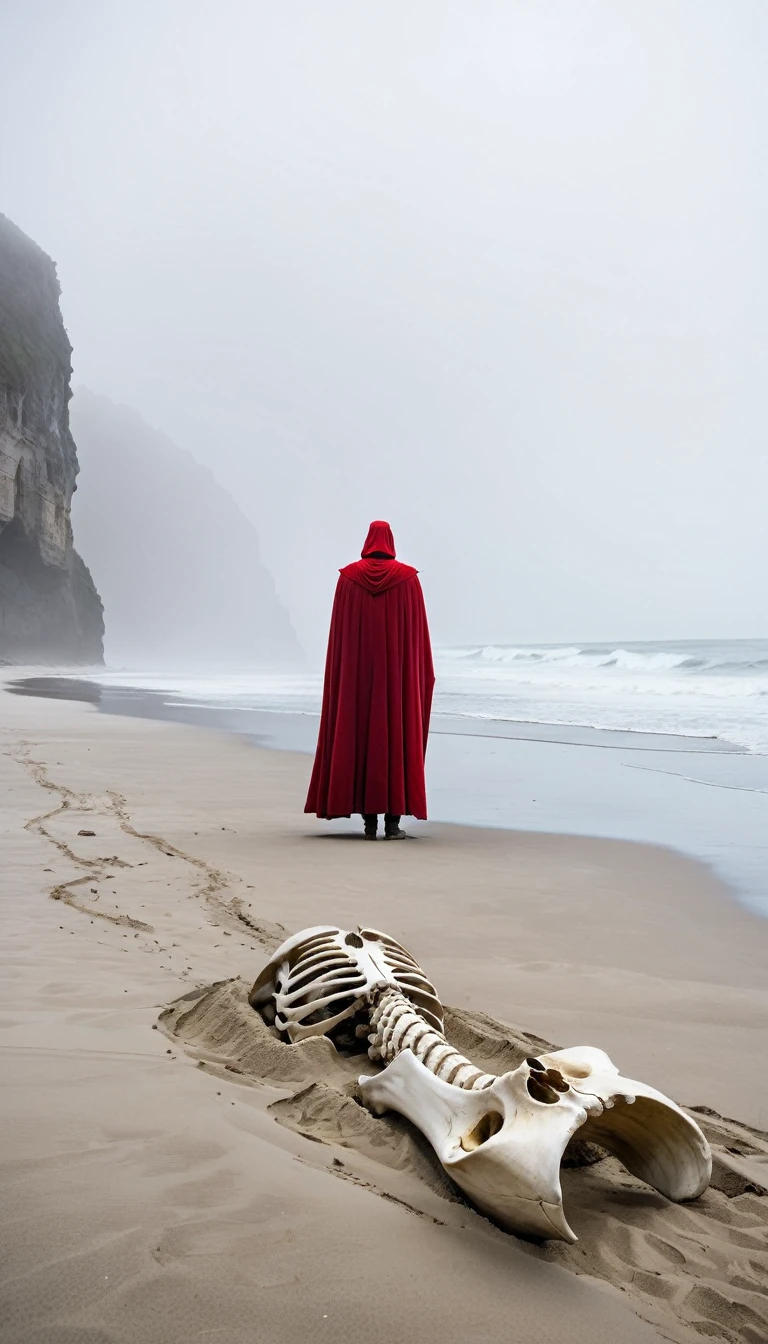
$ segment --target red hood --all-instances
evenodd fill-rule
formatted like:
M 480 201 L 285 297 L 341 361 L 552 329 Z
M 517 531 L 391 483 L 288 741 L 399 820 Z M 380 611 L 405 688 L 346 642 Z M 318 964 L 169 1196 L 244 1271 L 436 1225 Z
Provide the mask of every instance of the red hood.
M 396 555 L 395 542 L 390 524 L 382 520 L 375 520 L 370 525 L 367 537 L 361 553 L 363 560 L 369 557 L 375 552 L 384 554 L 388 559 L 394 559 Z
M 388 521 L 377 520 L 371 523 L 362 552 L 362 559 L 341 569 L 342 576 L 361 585 L 373 594 L 379 594 L 415 575 L 417 570 L 396 560 L 396 550 L 392 531 Z M 387 558 L 374 558 L 373 552 Z

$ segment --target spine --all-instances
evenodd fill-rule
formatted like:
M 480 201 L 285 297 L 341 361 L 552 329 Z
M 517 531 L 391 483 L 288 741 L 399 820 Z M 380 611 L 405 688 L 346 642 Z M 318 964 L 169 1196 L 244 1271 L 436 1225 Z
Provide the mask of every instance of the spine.
M 371 1010 L 368 1054 L 372 1060 L 381 1060 L 389 1065 L 402 1050 L 410 1049 L 433 1074 L 444 1081 L 467 1090 L 475 1090 L 488 1087 L 495 1081 L 495 1077 L 480 1070 L 449 1044 L 443 1034 L 430 1025 L 420 1014 L 411 1001 L 395 988 L 388 987 L 375 996 Z

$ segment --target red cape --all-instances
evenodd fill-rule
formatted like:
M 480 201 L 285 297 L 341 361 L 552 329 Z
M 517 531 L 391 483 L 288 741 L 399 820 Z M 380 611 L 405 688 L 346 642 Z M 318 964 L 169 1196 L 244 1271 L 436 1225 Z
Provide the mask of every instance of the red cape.
M 327 819 L 362 814 L 409 815 L 424 819 L 427 815 L 424 765 L 434 680 L 430 639 L 422 590 L 416 570 L 397 561 L 389 524 L 379 522 L 372 524 L 361 560 L 340 570 L 331 620 L 318 744 L 305 810 Z

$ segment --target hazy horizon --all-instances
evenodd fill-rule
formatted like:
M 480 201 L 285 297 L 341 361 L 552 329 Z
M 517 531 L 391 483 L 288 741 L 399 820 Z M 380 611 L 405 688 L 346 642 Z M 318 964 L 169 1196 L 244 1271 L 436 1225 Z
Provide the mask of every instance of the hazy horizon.
M 312 663 L 323 646 L 337 567 L 358 555 L 370 517 L 390 518 L 402 557 L 420 568 L 436 644 L 529 643 L 746 638 L 766 635 L 768 457 L 763 443 L 768 332 L 764 247 L 768 210 L 761 151 L 767 120 L 768 10 L 756 0 L 675 0 L 669 4 L 516 0 L 474 7 L 428 0 L 376 9 L 345 3 L 274 5 L 227 0 L 214 9 L 193 0 L 136 1 L 128 11 L 94 2 L 8 1 L 3 19 L 10 60 L 4 75 L 3 210 L 58 262 L 64 319 L 74 346 L 74 382 L 130 407 L 211 470 L 258 530 L 262 554 Z

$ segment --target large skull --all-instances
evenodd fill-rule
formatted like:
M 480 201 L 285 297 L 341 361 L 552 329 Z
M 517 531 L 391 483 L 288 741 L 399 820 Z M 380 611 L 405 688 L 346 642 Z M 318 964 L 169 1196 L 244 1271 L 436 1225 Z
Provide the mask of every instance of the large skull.
M 577 1241 L 563 1213 L 559 1166 L 568 1141 L 577 1130 L 615 1155 L 630 1172 L 675 1201 L 695 1198 L 707 1188 L 712 1170 L 709 1147 L 698 1126 L 673 1102 L 645 1084 L 622 1078 L 604 1051 L 590 1047 L 577 1047 L 530 1059 L 481 1090 L 464 1090 L 439 1079 L 406 1049 L 380 1075 L 359 1078 L 365 1102 L 376 1114 L 390 1108 L 404 1115 L 425 1134 L 447 1172 L 478 1208 L 509 1230 L 542 1238 Z

